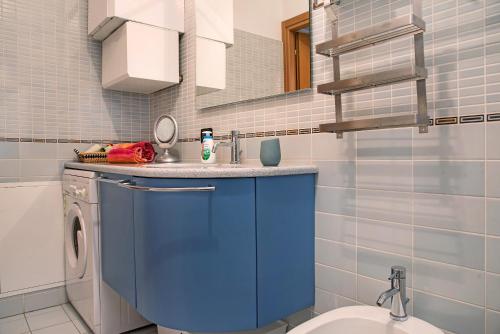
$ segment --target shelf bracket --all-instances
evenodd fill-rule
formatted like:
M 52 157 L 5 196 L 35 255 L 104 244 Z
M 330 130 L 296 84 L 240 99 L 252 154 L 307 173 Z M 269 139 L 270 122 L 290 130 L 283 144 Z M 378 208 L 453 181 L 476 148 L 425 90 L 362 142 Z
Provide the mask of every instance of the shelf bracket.
M 338 17 L 332 21 L 332 40 L 316 45 L 316 53 L 330 56 L 333 64 L 333 82 L 318 85 L 317 89 L 318 93 L 334 95 L 335 105 L 335 123 L 320 124 L 320 132 L 334 132 L 338 138 L 343 138 L 343 132 L 400 127 L 418 127 L 420 133 L 427 133 L 429 124 L 427 105 L 426 86 L 427 70 L 425 69 L 424 44 L 423 34 L 425 30 L 425 23 L 422 19 L 422 7 L 421 0 L 411 0 L 412 8 L 410 15 L 402 16 L 385 23 L 380 24 L 358 31 L 341 36 L 338 35 Z M 409 115 L 397 115 L 368 119 L 363 119 L 343 121 L 342 106 L 342 93 L 392 84 L 409 80 L 416 81 L 417 99 L 417 112 Z M 414 44 L 414 66 L 404 69 L 389 70 L 360 77 L 340 80 L 340 63 L 339 58 L 340 54 L 346 53 L 404 36 L 413 34 Z

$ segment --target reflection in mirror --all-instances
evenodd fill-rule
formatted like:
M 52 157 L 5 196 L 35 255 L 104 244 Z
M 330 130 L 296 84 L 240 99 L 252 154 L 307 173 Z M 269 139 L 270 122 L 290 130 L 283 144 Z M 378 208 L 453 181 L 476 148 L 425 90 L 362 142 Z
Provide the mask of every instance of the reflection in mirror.
M 175 126 L 173 122 L 170 118 L 164 118 L 158 123 L 157 130 L 157 136 L 160 142 L 165 143 L 170 141 L 174 135 L 175 133 Z
M 198 91 L 197 102 L 197 109 L 208 108 L 245 101 L 264 98 L 311 88 L 311 50 L 310 27 L 310 12 L 308 0 L 255 0 L 251 1 L 241 0 L 234 0 L 234 44 L 229 46 L 226 50 L 226 84 L 224 89 L 209 93 Z

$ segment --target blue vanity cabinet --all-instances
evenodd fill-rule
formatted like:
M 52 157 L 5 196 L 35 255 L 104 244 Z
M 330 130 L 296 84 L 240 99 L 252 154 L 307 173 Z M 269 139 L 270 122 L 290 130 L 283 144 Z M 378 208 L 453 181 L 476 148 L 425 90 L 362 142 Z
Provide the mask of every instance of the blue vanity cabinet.
M 105 178 L 108 182 L 103 181 L 99 182 L 100 204 L 100 216 L 101 256 L 102 276 L 105 282 L 125 298 L 130 305 L 136 306 L 135 276 L 134 231 L 134 215 L 133 192 L 127 189 L 119 187 L 116 182 L 124 178 L 120 175 L 114 175 L 108 174 Z
M 304 175 L 267 177 L 256 178 L 256 220 L 257 254 L 258 308 L 258 328 L 308 307 L 314 304 L 314 241 L 315 175 L 311 174 Z
M 155 188 L 216 187 L 214 192 L 160 192 L 134 191 L 134 204 L 137 310 L 149 320 L 165 327 L 193 331 L 215 332 L 243 330 L 256 327 L 257 314 L 255 204 L 255 181 L 251 178 L 225 179 L 158 179 L 134 178 L 135 185 Z
M 148 320 L 164 327 L 193 332 L 231 332 L 257 329 L 314 304 L 314 202 L 315 174 L 245 178 L 193 179 L 166 179 L 108 175 L 108 181 L 100 183 L 103 279 L 141 313 Z M 130 181 L 120 185 L 110 179 L 120 179 Z

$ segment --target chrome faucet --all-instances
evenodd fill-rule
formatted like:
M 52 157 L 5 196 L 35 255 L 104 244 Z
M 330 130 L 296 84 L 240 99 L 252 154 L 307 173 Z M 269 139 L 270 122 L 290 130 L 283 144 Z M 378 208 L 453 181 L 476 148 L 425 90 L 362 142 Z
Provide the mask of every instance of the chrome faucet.
M 231 147 L 231 164 L 240 164 L 241 162 L 241 154 L 242 152 L 240 144 L 240 140 L 239 135 L 240 135 L 240 131 L 236 130 L 232 130 L 231 133 L 231 140 L 226 142 L 219 142 L 214 145 L 213 149 L 213 153 L 217 153 L 216 152 L 220 146 L 227 146 Z
M 376 302 L 378 306 L 382 306 L 387 299 L 391 298 L 391 308 L 390 315 L 391 319 L 398 321 L 404 321 L 408 319 L 407 311 L 406 310 L 406 306 L 409 300 L 406 296 L 406 268 L 402 266 L 392 266 L 391 269 L 391 275 L 388 277 L 391 282 L 391 289 L 386 291 L 381 294 Z

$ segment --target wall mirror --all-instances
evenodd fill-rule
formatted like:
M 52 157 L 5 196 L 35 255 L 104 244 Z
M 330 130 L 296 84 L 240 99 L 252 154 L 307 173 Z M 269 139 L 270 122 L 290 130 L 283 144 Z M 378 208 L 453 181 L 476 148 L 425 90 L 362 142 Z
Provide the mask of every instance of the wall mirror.
M 177 142 L 179 133 L 178 129 L 178 125 L 176 121 L 172 116 L 168 115 L 161 115 L 156 121 L 154 127 L 154 138 L 157 144 L 163 151 L 156 158 L 156 162 L 161 163 L 169 163 L 181 161 L 178 153 L 173 147 Z
M 197 96 L 196 105 L 199 110 L 290 93 L 311 88 L 311 48 L 310 7 L 309 0 L 278 0 L 274 1 L 264 0 L 232 0 L 233 25 L 234 31 L 233 42 L 225 45 L 225 81 L 221 89 L 211 90 L 197 89 Z M 198 43 L 197 48 L 197 57 L 216 57 L 215 53 L 209 54 L 199 49 L 203 47 Z M 202 75 L 197 66 L 197 76 Z M 213 71 L 214 66 L 208 68 Z

